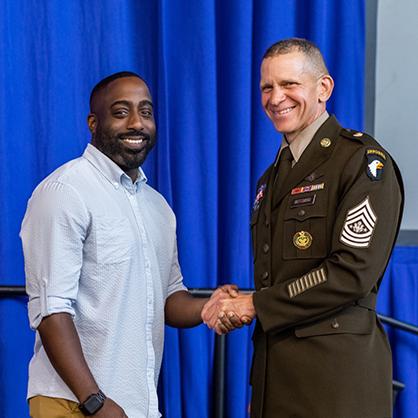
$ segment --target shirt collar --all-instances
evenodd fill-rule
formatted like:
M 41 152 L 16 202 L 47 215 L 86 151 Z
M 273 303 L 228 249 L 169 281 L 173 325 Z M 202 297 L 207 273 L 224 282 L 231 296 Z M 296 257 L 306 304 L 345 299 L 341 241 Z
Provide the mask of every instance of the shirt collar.
M 89 143 L 84 151 L 83 156 L 85 158 L 102 173 L 105 178 L 117 189 L 122 185 L 126 187 L 129 185 L 138 187 L 139 184 L 147 182 L 147 178 L 141 167 L 138 168 L 138 177 L 134 184 L 130 177 L 115 163 L 108 157 L 93 145 Z
M 316 132 L 324 122 L 328 119 L 329 115 L 327 111 L 324 111 L 318 118 L 304 129 L 299 134 L 295 139 L 290 145 L 288 144 L 284 135 L 282 136 L 281 150 L 287 146 L 289 146 L 294 160 L 296 164 L 304 151 L 312 140 Z

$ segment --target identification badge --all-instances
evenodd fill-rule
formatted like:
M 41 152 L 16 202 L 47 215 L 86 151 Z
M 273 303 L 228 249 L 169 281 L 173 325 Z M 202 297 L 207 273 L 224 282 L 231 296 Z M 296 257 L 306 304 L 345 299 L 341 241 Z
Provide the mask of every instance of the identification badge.
M 316 194 L 315 194 L 312 196 L 300 198 L 296 198 L 291 201 L 291 203 L 290 207 L 293 208 L 310 205 L 313 205 L 315 202 L 316 198 Z

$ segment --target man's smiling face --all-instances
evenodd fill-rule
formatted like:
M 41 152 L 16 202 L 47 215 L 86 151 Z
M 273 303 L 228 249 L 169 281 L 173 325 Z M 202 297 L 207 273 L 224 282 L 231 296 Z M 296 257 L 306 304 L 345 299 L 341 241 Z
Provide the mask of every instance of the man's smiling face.
M 115 80 L 98 93 L 94 100 L 88 120 L 89 127 L 92 134 L 92 144 L 111 159 L 132 178 L 136 178 L 138 167 L 142 165 L 155 143 L 156 129 L 151 96 L 145 83 L 137 77 L 123 77 Z
M 285 134 L 288 142 L 292 141 L 299 133 L 321 115 L 325 109 L 325 103 L 333 88 L 329 93 L 325 91 L 330 78 L 325 75 L 318 75 L 310 64 L 307 58 L 302 52 L 296 51 L 273 56 L 264 59 L 261 66 L 261 78 L 260 82 L 262 105 L 266 113 L 273 123 L 277 131 Z

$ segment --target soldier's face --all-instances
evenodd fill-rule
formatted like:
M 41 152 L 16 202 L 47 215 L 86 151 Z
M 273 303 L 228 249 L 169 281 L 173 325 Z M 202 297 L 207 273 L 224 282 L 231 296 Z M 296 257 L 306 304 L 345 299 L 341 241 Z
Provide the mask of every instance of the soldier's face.
M 97 98 L 94 113 L 90 114 L 88 119 L 89 127 L 92 133 L 92 144 L 94 145 L 118 165 L 128 174 L 135 172 L 140 165 L 144 162 L 149 152 L 155 143 L 156 128 L 154 118 L 152 100 L 146 84 L 137 77 L 126 77 L 112 81 Z
M 279 55 L 264 59 L 261 66 L 261 78 L 260 82 L 262 105 L 267 115 L 271 120 L 278 131 L 286 135 L 287 140 L 291 142 L 300 132 L 314 121 L 325 109 L 325 103 L 332 91 L 327 92 L 327 83 L 332 79 L 328 76 L 318 77 L 303 53 L 297 51 Z

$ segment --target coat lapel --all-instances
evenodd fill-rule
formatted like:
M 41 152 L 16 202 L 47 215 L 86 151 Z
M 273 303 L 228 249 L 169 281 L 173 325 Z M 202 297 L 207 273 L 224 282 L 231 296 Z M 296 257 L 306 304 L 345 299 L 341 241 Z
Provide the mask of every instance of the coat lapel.
M 293 167 L 284 183 L 283 182 L 282 188 L 273 194 L 272 208 L 276 207 L 287 194 L 303 180 L 308 176 L 329 158 L 333 150 L 341 128 L 334 116 L 330 116 L 318 130 L 314 136 L 311 142 L 303 153 L 297 164 Z M 322 146 L 320 141 L 326 138 L 330 140 L 329 146 Z

